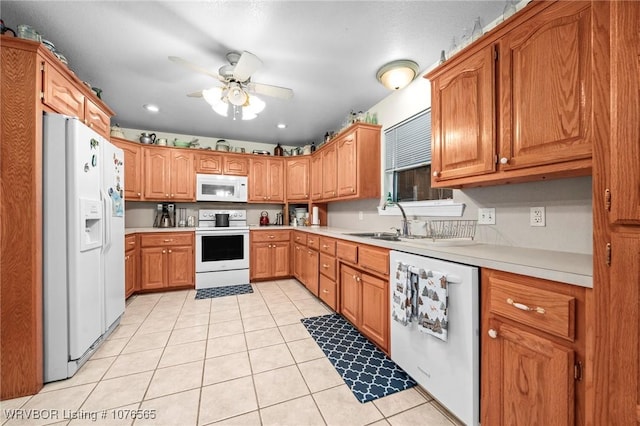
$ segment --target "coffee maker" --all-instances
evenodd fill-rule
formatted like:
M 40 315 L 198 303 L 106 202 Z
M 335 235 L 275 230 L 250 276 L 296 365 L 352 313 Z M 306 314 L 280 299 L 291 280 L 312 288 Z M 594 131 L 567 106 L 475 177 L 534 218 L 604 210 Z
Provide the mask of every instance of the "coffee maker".
M 164 228 L 175 227 L 175 204 L 171 203 L 158 203 L 157 206 L 156 214 L 153 226 L 159 228 Z

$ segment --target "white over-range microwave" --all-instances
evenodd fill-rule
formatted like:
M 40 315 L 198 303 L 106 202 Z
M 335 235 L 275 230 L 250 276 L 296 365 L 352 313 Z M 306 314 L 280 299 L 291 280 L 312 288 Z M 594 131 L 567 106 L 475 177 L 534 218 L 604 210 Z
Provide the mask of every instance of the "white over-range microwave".
M 196 174 L 196 201 L 212 201 L 235 202 L 247 202 L 248 186 L 248 178 L 244 176 L 213 175 L 209 174 Z

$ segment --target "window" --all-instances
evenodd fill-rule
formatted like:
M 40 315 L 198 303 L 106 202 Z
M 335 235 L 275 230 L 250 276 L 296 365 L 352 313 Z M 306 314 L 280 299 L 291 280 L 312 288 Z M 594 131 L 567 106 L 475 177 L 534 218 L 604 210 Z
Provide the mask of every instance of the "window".
M 385 150 L 386 156 L 385 160 L 386 184 L 387 191 L 391 193 L 393 200 L 398 202 L 445 199 L 452 198 L 452 189 L 431 189 L 431 110 L 427 109 L 389 129 L 385 133 Z

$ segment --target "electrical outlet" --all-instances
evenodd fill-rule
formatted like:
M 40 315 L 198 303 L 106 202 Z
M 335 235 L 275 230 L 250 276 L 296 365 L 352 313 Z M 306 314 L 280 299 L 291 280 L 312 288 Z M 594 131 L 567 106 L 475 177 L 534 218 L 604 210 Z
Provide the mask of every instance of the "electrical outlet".
M 546 224 L 545 211 L 545 207 L 530 207 L 530 226 L 535 227 L 544 227 Z
M 359 211 L 358 217 L 359 215 L 359 220 L 363 220 L 364 218 L 363 211 Z
M 493 225 L 495 225 L 496 221 L 495 212 L 495 208 L 479 208 L 478 211 L 478 224 Z

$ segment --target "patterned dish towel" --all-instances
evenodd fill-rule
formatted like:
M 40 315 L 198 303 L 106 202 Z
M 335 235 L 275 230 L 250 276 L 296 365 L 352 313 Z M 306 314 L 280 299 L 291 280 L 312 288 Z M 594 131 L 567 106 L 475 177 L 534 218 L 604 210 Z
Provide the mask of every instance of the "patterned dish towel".
M 420 270 L 418 277 L 418 312 L 417 316 L 418 322 L 418 329 L 422 332 L 432 335 L 446 342 L 448 333 L 448 301 L 447 280 L 446 275 L 435 271 L 428 271 Z
M 408 275 L 408 265 L 401 262 L 397 262 L 393 285 L 394 285 L 392 299 L 392 319 L 404 326 L 408 325 L 411 319 L 412 312 L 411 291 Z

